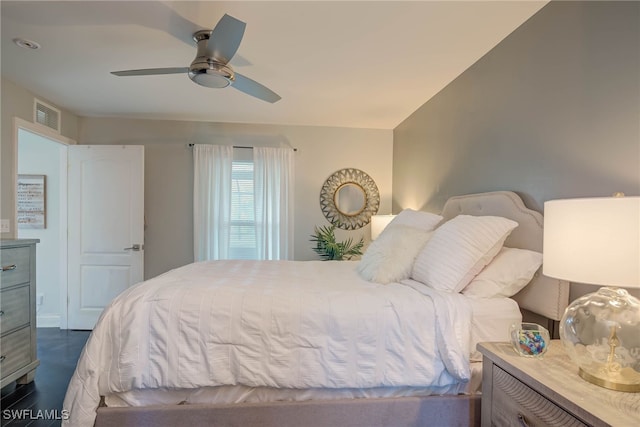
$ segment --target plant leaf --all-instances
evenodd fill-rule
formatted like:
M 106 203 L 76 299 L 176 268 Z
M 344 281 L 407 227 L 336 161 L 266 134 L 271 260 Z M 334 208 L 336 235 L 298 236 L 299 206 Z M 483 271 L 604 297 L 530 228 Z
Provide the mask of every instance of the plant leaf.
M 362 238 L 354 245 L 352 237 L 343 242 L 336 242 L 335 232 L 336 224 L 329 226 L 314 227 L 314 234 L 311 235 L 310 241 L 315 243 L 315 247 L 311 248 L 325 260 L 336 260 L 351 259 L 353 256 L 362 255 L 362 249 L 364 245 L 364 239 Z

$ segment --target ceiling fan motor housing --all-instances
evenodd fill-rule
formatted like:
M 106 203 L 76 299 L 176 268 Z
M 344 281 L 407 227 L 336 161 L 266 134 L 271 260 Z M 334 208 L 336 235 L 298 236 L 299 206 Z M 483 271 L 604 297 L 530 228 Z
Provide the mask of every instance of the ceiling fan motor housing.
M 212 55 L 207 49 L 208 41 L 210 37 L 210 31 L 203 30 L 195 33 L 193 37 L 197 44 L 197 52 L 196 57 L 189 67 L 188 75 L 191 80 L 200 85 L 212 88 L 223 88 L 228 86 L 234 81 L 234 71 L 227 65 L 215 60 Z

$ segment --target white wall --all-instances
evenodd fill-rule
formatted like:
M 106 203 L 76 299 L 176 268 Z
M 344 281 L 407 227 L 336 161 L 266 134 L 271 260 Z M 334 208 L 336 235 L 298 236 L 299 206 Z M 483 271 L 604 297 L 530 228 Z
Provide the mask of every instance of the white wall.
M 291 146 L 297 148 L 295 155 L 295 242 L 294 259 L 299 260 L 319 259 L 313 251 L 309 239 L 315 225 L 328 225 L 320 209 L 319 196 L 323 182 L 336 170 L 348 167 L 361 169 L 375 180 L 381 196 L 380 213 L 391 213 L 392 159 L 393 143 L 391 130 L 383 130 L 225 123 L 95 118 L 80 118 L 78 142 L 82 144 L 124 144 L 145 145 L 145 278 L 153 277 L 168 270 L 193 261 L 193 198 L 192 179 L 193 171 L 192 150 L 187 143 L 213 143 L 246 146 Z M 341 230 L 336 234 L 341 240 L 351 236 L 369 240 L 369 225 L 362 229 L 348 232 Z
M 36 252 L 37 273 L 36 278 L 36 295 L 43 295 L 43 304 L 37 307 L 37 327 L 56 327 L 60 326 L 61 302 L 61 290 L 64 284 L 60 283 L 62 269 L 66 269 L 66 265 L 61 264 L 66 261 L 66 257 L 61 257 L 60 249 L 63 235 L 67 229 L 60 224 L 67 221 L 61 217 L 61 213 L 66 211 L 61 204 L 61 193 L 67 179 L 61 179 L 61 173 L 66 173 L 63 169 L 66 156 L 66 147 L 36 134 L 20 129 L 18 133 L 18 174 L 45 175 L 46 201 L 46 229 L 17 229 L 18 238 L 31 238 L 40 239 Z

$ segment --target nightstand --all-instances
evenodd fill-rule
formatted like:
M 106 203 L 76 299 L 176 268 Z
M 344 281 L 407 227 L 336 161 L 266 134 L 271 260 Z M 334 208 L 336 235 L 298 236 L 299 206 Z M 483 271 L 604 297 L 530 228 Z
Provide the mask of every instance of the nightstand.
M 525 358 L 516 354 L 509 343 L 480 343 L 477 348 L 483 355 L 482 402 L 482 426 L 609 426 L 631 426 L 635 427 L 640 425 L 640 393 L 619 392 L 603 388 L 582 380 L 577 373 L 578 368 L 570 361 L 559 340 L 552 340 L 545 355 L 541 358 Z

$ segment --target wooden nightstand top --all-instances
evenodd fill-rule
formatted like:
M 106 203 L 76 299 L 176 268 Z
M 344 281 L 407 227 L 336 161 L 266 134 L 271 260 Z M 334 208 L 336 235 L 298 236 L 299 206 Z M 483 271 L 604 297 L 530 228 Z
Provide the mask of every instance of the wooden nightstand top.
M 578 376 L 578 370 L 566 354 L 560 340 L 552 340 L 544 357 L 540 358 L 528 358 L 517 355 L 509 343 L 478 343 L 478 350 L 493 363 L 516 378 L 566 410 L 594 424 L 618 426 L 640 426 L 640 393 L 619 392 L 603 388 L 588 382 Z

